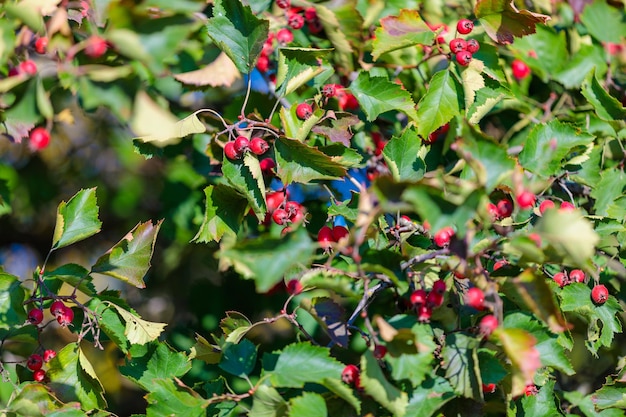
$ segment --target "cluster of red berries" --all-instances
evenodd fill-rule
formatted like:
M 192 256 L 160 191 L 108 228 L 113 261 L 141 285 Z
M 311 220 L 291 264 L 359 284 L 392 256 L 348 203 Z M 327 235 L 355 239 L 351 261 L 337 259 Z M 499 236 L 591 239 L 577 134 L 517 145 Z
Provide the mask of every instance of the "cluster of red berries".
M 563 287 L 572 283 L 583 283 L 586 277 L 584 272 L 579 269 L 575 269 L 567 273 L 567 271 L 555 273 L 552 279 L 560 286 L 558 287 Z
M 281 28 L 275 33 L 270 33 L 264 44 L 260 55 L 255 66 L 261 73 L 265 73 L 270 69 L 271 63 L 270 57 L 275 50 L 274 43 L 275 39 L 279 45 L 286 45 L 294 41 L 294 36 L 292 30 L 299 30 L 303 28 L 306 23 L 310 33 L 317 34 L 321 32 L 323 28 L 315 7 L 311 7 L 304 9 L 301 7 L 291 7 L 291 0 L 277 0 L 276 4 L 279 8 L 284 9 L 288 27 Z
M 349 231 L 346 227 L 337 225 L 332 228 L 325 225 L 319 230 L 317 238 L 318 242 L 322 248 L 326 251 L 328 251 L 332 248 L 333 244 L 338 242 L 345 237 L 349 235 Z
M 286 195 L 282 192 L 274 192 L 267 194 L 266 198 L 268 214 L 267 213 L 266 223 L 269 222 L 270 217 L 277 225 L 285 225 L 289 223 L 300 223 L 304 218 L 304 211 L 303 207 L 300 203 L 293 201 L 288 201 Z
M 443 228 L 436 232 L 433 239 L 436 245 L 443 248 L 449 245 L 451 238 L 456 234 L 453 228 L 449 226 Z
M 434 282 L 431 290 L 427 292 L 424 288 L 413 291 L 410 296 L 410 301 L 416 310 L 418 320 L 421 322 L 429 322 L 432 315 L 433 309 L 440 307 L 443 303 L 446 289 L 446 283 L 441 279 Z
M 33 76 L 37 74 L 38 70 L 37 66 L 35 62 L 29 59 L 19 63 L 17 67 L 13 67 L 9 69 L 8 76 L 11 77 L 20 75 Z
M 549 209 L 554 208 L 555 208 L 555 203 L 551 200 L 545 200 L 540 203 L 539 207 L 539 211 L 542 216 L 544 212 Z M 562 211 L 570 211 L 575 209 L 575 207 L 572 203 L 565 201 L 560 204 L 559 210 Z
M 453 39 L 449 42 L 449 46 L 451 53 L 455 54 L 456 61 L 462 66 L 467 66 L 471 61 L 474 53 L 475 53 L 480 49 L 480 45 L 478 41 L 474 39 L 470 39 L 466 40 L 462 38 L 458 37 Z M 464 35 L 471 33 L 474 27 L 474 23 L 468 19 L 460 19 L 457 24 L 457 33 Z
M 269 148 L 269 144 L 263 139 L 259 137 L 252 138 L 251 140 L 244 136 L 238 136 L 235 140 L 227 142 L 224 146 L 224 153 L 226 157 L 232 160 L 236 160 L 241 159 L 246 152 L 251 152 L 259 156 L 264 154 Z
M 50 312 L 61 326 L 66 327 L 71 324 L 74 318 L 74 313 L 72 309 L 64 304 L 61 300 L 56 300 L 51 304 L 50 308 Z M 36 326 L 42 323 L 44 316 L 43 310 L 38 308 L 34 308 L 29 311 L 27 317 L 27 321 L 31 324 Z
M 44 363 L 47 363 L 53 359 L 56 355 L 56 351 L 48 349 L 44 351 L 42 355 L 37 354 L 33 354 L 28 357 L 26 361 L 26 366 L 29 370 L 33 371 L 33 379 L 38 382 L 44 381 L 46 377 L 46 371 L 42 368 Z

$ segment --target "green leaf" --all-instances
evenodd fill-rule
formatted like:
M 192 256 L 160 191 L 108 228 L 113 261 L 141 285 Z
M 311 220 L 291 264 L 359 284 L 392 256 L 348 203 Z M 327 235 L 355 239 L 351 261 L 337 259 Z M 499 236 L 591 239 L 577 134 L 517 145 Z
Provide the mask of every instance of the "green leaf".
M 406 416 L 413 416 L 428 417 L 432 416 L 445 404 L 456 396 L 448 381 L 442 377 L 436 376 L 434 379 L 429 377 L 419 386 L 413 392 L 406 410 Z
M 162 224 L 163 220 L 153 224 L 151 220 L 144 223 L 140 223 L 131 230 L 124 238 L 98 259 L 91 272 L 95 272 L 105 274 L 131 284 L 139 288 L 146 288 L 143 279 L 151 265 L 151 261 L 158 232 Z
M 320 383 L 325 387 L 334 394 L 342 399 L 355 409 L 354 410 L 360 415 L 361 409 L 361 402 L 355 395 L 353 389 L 338 379 L 330 378 L 326 378 Z
M 599 410 L 603 410 L 613 408 L 626 409 L 626 386 L 622 383 L 618 383 L 614 385 L 605 385 L 594 393 L 591 397 L 594 405 Z
M 158 388 L 161 379 L 181 377 L 187 373 L 191 368 L 191 363 L 183 352 L 174 352 L 167 344 L 160 342 L 155 342 L 147 345 L 131 349 L 131 359 L 127 360 L 125 366 L 120 367 L 120 372 L 145 390 L 150 392 Z
M 328 348 L 312 345 L 308 342 L 292 343 L 284 348 L 280 353 L 276 362 L 274 369 L 268 372 L 269 378 L 273 386 L 278 387 L 297 388 L 301 388 L 307 383 L 321 383 L 328 379 L 340 379 L 344 365 L 330 356 L 330 352 Z M 306 364 L 306 371 L 303 373 L 303 364 Z
M 600 216 L 609 216 L 608 210 L 613 202 L 623 195 L 626 184 L 626 175 L 622 169 L 610 168 L 609 169 L 602 171 L 600 175 L 600 181 L 594 185 L 590 196 L 595 199 L 594 208 L 594 214 Z
M 11 189 L 8 182 L 4 179 L 0 178 L 0 217 L 6 214 L 10 214 L 12 212 L 11 199 Z
M 149 394 L 145 397 L 148 403 L 146 417 L 178 416 L 193 417 L 202 417 L 206 416 L 206 409 L 209 404 L 209 400 L 203 398 L 197 393 L 183 384 L 180 380 L 175 384 L 171 378 L 154 380 L 152 388 Z
M 442 351 L 442 356 L 445 362 L 446 378 L 451 384 L 454 390 L 458 395 L 470 398 L 481 398 L 482 394 L 482 381 L 480 378 L 480 374 L 477 350 L 479 343 L 477 339 L 469 337 L 461 333 L 452 333 L 447 336 L 445 345 Z
M 250 374 L 255 367 L 257 355 L 256 346 L 251 341 L 244 339 L 237 344 L 227 343 L 222 349 L 221 359 L 218 366 L 223 370 L 231 374 L 242 378 Z
M 418 103 L 417 115 L 416 119 L 418 134 L 423 138 L 427 138 L 429 134 L 433 132 L 456 116 L 461 115 L 464 101 L 462 86 L 452 74 L 451 70 L 443 70 L 436 73 L 431 80 L 427 91 Z
M 369 349 L 361 356 L 361 370 L 360 379 L 361 385 L 367 394 L 388 410 L 395 416 L 400 417 L 405 416 L 408 403 L 408 394 L 400 390 L 390 383 L 385 376 L 377 361 Z
M 537 125 L 531 130 L 519 155 L 519 162 L 526 169 L 542 177 L 548 177 L 560 174 L 563 170 L 563 160 L 578 147 L 586 146 L 594 140 L 594 136 L 554 119 L 546 124 Z
M 269 291 L 272 287 L 283 279 L 284 274 L 292 268 L 301 265 L 308 265 L 317 246 L 311 240 L 304 228 L 300 228 L 282 238 L 247 239 L 239 242 L 233 247 L 223 249 L 220 255 L 220 259 L 229 263 L 245 278 L 255 280 L 257 292 L 263 293 Z
M 607 92 L 599 83 L 595 75 L 596 70 L 595 66 L 587 75 L 582 84 L 581 94 L 591 103 L 599 117 L 605 120 L 623 120 L 626 116 L 626 110 L 618 100 Z
M 97 205 L 94 187 L 89 189 L 82 189 L 66 202 L 62 200 L 57 209 L 57 216 L 53 239 L 53 244 L 52 249 L 58 249 L 87 238 L 99 232 L 101 227 L 101 223 L 98 217 L 99 209 Z
M 626 25 L 623 20 L 623 7 L 619 8 L 614 7 L 606 2 L 601 0 L 596 0 L 590 4 L 586 4 L 580 17 L 582 22 L 593 37 L 602 42 L 621 43 L 623 38 L 626 37 Z
M 522 37 L 534 33 L 536 24 L 542 24 L 550 20 L 549 16 L 531 12 L 527 10 L 518 11 L 512 0 L 478 0 L 475 5 L 474 9 L 474 13 L 491 39 L 500 44 L 512 44 L 515 37 Z
M 24 308 L 23 302 L 26 297 L 26 293 L 18 277 L 7 273 L 2 272 L 0 267 L 0 316 L 3 318 L 0 321 L 0 329 L 5 330 L 15 330 L 22 326 L 26 321 L 27 315 Z M 1 336 L 4 332 L 0 331 Z
M 535 226 L 535 232 L 539 234 L 543 242 L 546 242 L 549 246 L 549 250 L 554 252 L 559 263 L 583 268 L 587 266 L 587 261 L 595 254 L 595 246 L 599 241 L 599 237 L 588 220 L 583 217 L 581 212 L 577 210 L 566 212 L 561 212 L 557 210 L 547 210 Z M 547 249 L 545 253 L 550 253 Z
M 241 73 L 247 74 L 251 72 L 257 59 L 261 52 L 264 43 L 268 36 L 269 30 L 269 21 L 257 18 L 249 7 L 238 1 L 232 1 L 216 0 L 213 9 L 213 17 L 207 22 L 207 31 L 209 36 L 223 52 L 227 54 Z
M 115 309 L 109 307 L 107 301 L 115 302 L 113 300 L 118 301 L 113 298 L 100 293 L 97 297 L 94 297 L 85 305 L 101 317 L 98 322 L 101 330 L 113 341 L 124 353 L 128 353 L 131 345 L 126 335 L 126 327 L 125 323 Z
M 195 345 L 191 347 L 189 356 L 189 360 L 196 359 L 201 360 L 208 364 L 217 364 L 220 362 L 222 353 L 221 349 L 218 346 L 210 344 L 205 338 L 197 334 L 196 335 L 196 341 Z
M 350 90 L 356 97 L 361 107 L 364 111 L 369 121 L 374 121 L 381 114 L 393 110 L 402 111 L 413 120 L 417 120 L 417 115 L 414 103 L 410 93 L 397 84 L 390 82 L 386 77 L 372 77 L 369 73 L 362 71 L 354 81 L 350 85 Z
M 9 18 L 13 18 L 21 21 L 35 32 L 43 33 L 44 27 L 43 15 L 40 9 L 42 7 L 33 2 L 22 1 L 15 4 L 8 4 L 3 6 Z M 54 11 L 53 7 L 52 11 Z
M 324 71 L 324 69 L 320 64 L 320 60 L 326 56 L 332 50 L 326 49 L 300 48 L 279 48 L 278 68 L 276 77 L 277 95 L 282 96 L 288 95 Z
M 559 295 L 561 299 L 561 309 L 565 312 L 574 312 L 585 318 L 589 323 L 586 342 L 588 350 L 596 356 L 599 348 L 603 346 L 609 348 L 613 341 L 615 333 L 622 333 L 622 325 L 618 315 L 622 310 L 617 300 L 611 296 L 603 305 L 595 305 L 591 298 L 591 289 L 583 284 L 576 283 L 565 286 Z
M 260 168 L 258 159 L 249 152 L 247 152 L 244 157 L 243 161 L 232 161 L 228 158 L 224 157 L 222 163 L 222 173 L 232 187 L 247 199 L 255 214 L 260 223 L 265 217 L 266 212 L 265 195 L 265 185 Z
M 345 167 L 362 167 L 363 156 L 356 150 L 338 143 L 335 143 L 317 148 L 326 155 L 330 157 L 333 161 L 338 163 Z
M 296 116 L 297 103 L 295 103 L 289 107 L 280 107 L 280 116 L 281 124 L 287 138 L 295 139 L 300 142 L 304 142 L 312 130 L 322 119 L 325 114 L 325 110 L 313 105 L 313 114 L 307 119 L 303 121 Z
M 254 394 L 252 408 L 249 413 L 249 417 L 286 417 L 288 411 L 286 402 L 274 387 L 264 385 L 260 385 L 256 390 Z
M 529 396 L 523 396 L 521 400 L 521 404 L 525 414 L 523 415 L 534 416 L 555 416 L 562 415 L 555 401 L 556 397 L 554 391 L 555 380 L 548 380 L 544 385 L 540 387 L 537 394 Z
M 489 339 L 498 341 L 501 345 L 509 360 L 511 365 L 511 375 L 512 381 L 511 396 L 518 396 L 523 394 L 526 386 L 533 382 L 533 378 L 536 372 L 541 366 L 540 356 L 539 352 L 536 348 L 536 340 L 534 336 L 525 330 L 516 328 L 509 328 L 497 327 Z
M 320 394 L 305 392 L 302 395 L 291 399 L 289 403 L 289 417 L 328 417 L 328 412 L 324 398 Z
M 59 280 L 68 284 L 73 287 L 77 288 L 86 295 L 91 296 L 95 295 L 96 290 L 92 282 L 93 278 L 89 275 L 90 271 L 79 265 L 75 264 L 65 264 L 51 271 L 46 270 L 44 273 L 44 280 Z
M 14 392 L 6 407 L 5 411 L 13 413 L 17 416 L 33 417 L 46 416 L 52 415 L 51 411 L 58 410 L 61 405 L 60 401 L 52 395 L 46 386 L 39 384 L 28 383 L 18 387 Z M 76 406 L 75 402 L 72 406 Z
M 51 103 L 49 94 L 45 90 L 43 86 L 42 80 L 39 76 L 37 79 L 37 94 L 36 96 L 37 106 L 41 114 L 48 120 L 52 120 L 54 116 L 54 110 Z
M 474 101 L 470 107 L 466 111 L 466 115 L 470 124 L 475 125 L 479 123 L 493 108 L 500 104 L 503 100 L 512 96 L 511 92 L 505 88 L 497 81 L 487 77 L 485 80 L 485 86 L 477 91 Z
M 280 137 L 275 142 L 275 152 L 278 176 L 285 184 L 289 184 L 293 182 L 306 183 L 316 180 L 331 179 L 338 179 L 344 176 L 346 172 L 345 168 L 317 149 L 309 146 L 298 141 Z
M 414 46 L 419 44 L 426 45 L 431 45 L 435 36 L 435 34 L 421 18 L 417 10 L 402 9 L 398 16 L 389 16 L 385 17 L 380 20 L 380 26 L 376 29 L 373 43 L 372 58 L 377 61 L 382 54 L 403 48 Z
M 142 345 L 157 339 L 167 325 L 167 324 L 146 321 L 134 314 L 115 304 L 109 302 L 108 304 L 113 307 L 126 323 L 125 334 L 131 344 L 138 344 Z
M 394 380 L 399 381 L 408 379 L 415 388 L 421 385 L 432 370 L 432 365 L 434 358 L 431 353 L 427 353 L 407 354 L 405 353 L 398 356 L 388 356 L 386 360 L 388 361 L 391 366 L 391 375 Z
M 535 34 L 515 41 L 511 48 L 517 56 L 523 60 L 533 70 L 533 74 L 537 75 L 545 82 L 553 78 L 559 71 L 567 66 L 569 58 L 566 35 L 562 30 L 558 32 L 553 28 L 545 26 L 538 26 Z
M 88 410 L 96 408 L 106 409 L 106 402 L 103 395 L 103 388 L 94 371 L 92 366 L 82 351 L 77 343 L 70 343 L 57 352 L 57 356 L 49 362 L 49 368 L 46 375 L 51 379 L 48 386 L 62 402 L 79 401 L 83 409 Z
M 580 48 L 562 68 L 557 73 L 552 74 L 553 78 L 560 82 L 568 89 L 579 88 L 589 73 L 595 68 L 597 74 L 601 76 L 605 74 L 607 70 L 607 66 L 604 49 L 599 45 L 594 44 L 590 45 L 582 44 Z
M 352 71 L 354 67 L 353 49 L 350 42 L 358 42 L 360 31 L 363 27 L 363 21 L 361 15 L 357 12 L 355 0 L 348 0 L 348 1 L 337 3 L 328 2 L 315 4 L 316 13 L 324 29 L 325 34 L 335 50 L 332 57 L 347 71 Z
M 414 129 L 410 128 L 405 130 L 400 137 L 392 137 L 385 146 L 382 153 L 394 179 L 398 181 L 416 181 L 420 179 L 424 176 L 426 166 L 423 160 L 419 155 L 422 148 L 422 142 Z
M 224 235 L 228 237 L 235 237 L 242 223 L 247 205 L 247 200 L 232 188 L 222 184 L 208 186 L 204 189 L 205 199 L 205 211 L 203 221 L 198 232 L 192 241 L 202 243 L 207 243 L 213 241 L 219 242 Z

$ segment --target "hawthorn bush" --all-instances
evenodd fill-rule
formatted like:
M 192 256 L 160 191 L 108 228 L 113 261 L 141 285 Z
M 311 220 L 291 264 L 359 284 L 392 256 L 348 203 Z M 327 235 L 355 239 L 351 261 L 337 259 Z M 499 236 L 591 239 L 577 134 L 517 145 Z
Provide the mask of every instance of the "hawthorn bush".
M 346 0 L 321 2 L 298 0 L 138 2 L 19 0 L 0 5 L 0 104 L 3 130 L 0 145 L 0 226 L 2 230 L 0 329 L 3 416 L 105 415 L 256 416 L 622 416 L 626 407 L 622 323 L 626 266 L 622 242 L 626 239 L 625 152 L 626 21 L 622 4 L 602 2 L 526 2 L 524 6 L 501 0 L 435 2 Z M 145 399 L 141 410 L 126 407 L 131 385 Z

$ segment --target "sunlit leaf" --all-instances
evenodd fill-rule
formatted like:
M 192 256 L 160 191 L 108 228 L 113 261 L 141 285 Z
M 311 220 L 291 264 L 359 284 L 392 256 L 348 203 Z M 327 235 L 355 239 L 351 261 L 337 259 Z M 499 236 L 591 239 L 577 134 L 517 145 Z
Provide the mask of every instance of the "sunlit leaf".
M 410 400 L 406 409 L 406 416 L 432 416 L 445 404 L 456 396 L 448 381 L 442 377 L 436 376 L 435 378 L 429 377 L 418 386 L 412 393 Z
M 290 344 L 281 351 L 274 368 L 268 374 L 273 386 L 280 387 L 302 388 L 305 383 L 320 383 L 327 379 L 340 379 L 344 365 L 331 356 L 328 348 L 311 345 L 310 343 L 303 342 Z M 302 373 L 302 368 L 303 364 L 307 364 L 307 371 Z
M 373 77 L 368 73 L 363 71 L 358 74 L 357 79 L 350 84 L 350 90 L 356 97 L 361 107 L 366 114 L 369 121 L 373 121 L 381 114 L 391 110 L 402 111 L 410 118 L 415 121 L 418 117 L 415 109 L 415 104 L 409 92 L 403 89 L 400 85 L 393 83 L 384 77 Z
M 461 85 L 452 74 L 452 70 L 443 70 L 436 73 L 432 78 L 429 84 L 427 92 L 420 100 L 417 106 L 417 124 L 418 134 L 423 138 L 427 138 L 428 135 L 451 120 L 455 116 L 460 115 L 464 105 L 464 96 Z
M 219 242 L 224 235 L 235 236 L 240 229 L 247 205 L 247 200 L 232 188 L 222 184 L 208 186 L 204 189 L 205 197 L 205 211 L 203 221 L 198 232 L 193 240 L 194 242 L 205 243 L 212 241 Z
M 321 65 L 321 60 L 331 51 L 327 49 L 298 48 L 279 48 L 278 68 L 276 76 L 277 94 L 282 95 L 286 95 L 291 93 L 321 73 L 324 69 Z
M 291 399 L 289 407 L 290 408 L 289 417 L 328 417 L 328 412 L 324 398 L 319 394 L 308 392 L 304 392 L 302 395 Z
M 126 365 L 119 368 L 121 373 L 147 391 L 151 391 L 156 388 L 159 379 L 180 377 L 186 374 L 191 368 L 191 363 L 187 357 L 183 352 L 175 352 L 166 343 L 156 342 L 141 346 L 133 347 L 131 350 L 132 359 L 127 360 Z
M 288 409 L 287 403 L 275 388 L 267 385 L 260 385 L 254 392 L 252 407 L 249 413 L 249 417 L 286 417 Z
M 260 222 L 264 219 L 266 214 L 265 191 L 265 186 L 258 159 L 248 151 L 244 156 L 243 160 L 232 161 L 228 158 L 224 157 L 222 163 L 222 173 L 232 187 L 245 197 Z M 232 228 L 232 219 L 230 215 L 212 223 L 222 223 L 227 217 Z M 218 194 L 219 200 L 219 204 L 223 205 L 222 197 L 232 194 L 229 190 L 224 196 Z M 214 210 L 220 210 L 217 206 Z M 231 204 L 236 202 L 234 199 Z M 218 191 L 226 191 L 226 189 Z M 216 232 L 220 231 L 216 228 Z
M 167 325 L 166 323 L 150 322 L 142 319 L 136 315 L 112 303 L 108 304 L 113 307 L 126 323 L 125 335 L 130 343 L 142 345 L 157 339 Z
M 90 271 L 79 265 L 75 264 L 65 264 L 51 271 L 47 270 L 43 273 L 46 280 L 53 280 L 57 279 L 70 285 L 76 288 L 85 294 L 91 296 L 95 294 L 96 290 L 92 283 L 92 278 L 89 274 Z
M 445 361 L 446 378 L 451 384 L 453 388 L 458 395 L 470 398 L 481 398 L 482 381 L 480 377 L 479 365 L 477 353 L 479 342 L 476 338 L 469 337 L 460 333 L 451 333 L 446 338 L 446 344 L 442 351 L 442 355 Z
M 512 381 L 511 395 L 516 396 L 522 395 L 526 386 L 532 383 L 535 373 L 541 366 L 540 356 L 539 352 L 536 348 L 536 338 L 525 330 L 514 328 L 506 328 L 498 327 L 491 336 L 492 340 L 497 340 L 502 346 L 507 356 L 511 363 Z
M 337 179 L 343 177 L 346 171 L 345 168 L 317 149 L 297 141 L 280 137 L 275 142 L 275 151 L 278 177 L 286 184 L 294 182 L 305 183 L 316 180 L 329 179 Z
M 75 194 L 67 203 L 64 201 L 60 203 L 57 209 L 57 216 L 53 239 L 53 249 L 58 249 L 79 241 L 83 240 L 99 232 L 102 224 L 98 218 L 99 208 L 96 201 L 95 188 L 84 189 Z
M 231 60 L 226 54 L 222 52 L 218 56 L 214 61 L 204 67 L 197 70 L 187 72 L 173 75 L 175 79 L 185 84 L 200 86 L 204 86 L 208 85 L 212 87 L 231 87 L 236 80 L 241 79 L 241 75 Z
M 478 0 L 475 5 L 474 9 L 474 13 L 479 20 L 488 35 L 496 42 L 502 44 L 512 44 L 515 37 L 520 37 L 534 33 L 536 25 L 546 23 L 550 18 L 549 16 L 524 10 L 518 10 L 515 6 L 513 0 Z
M 163 379 L 154 379 L 151 391 L 145 397 L 148 403 L 147 411 L 147 415 L 152 416 L 173 416 L 200 417 L 206 416 L 206 409 L 209 404 L 209 400 L 203 398 L 193 390 L 183 384 L 180 380 L 176 380 L 176 384 L 171 378 L 165 378 Z
M 404 416 L 408 405 L 408 397 L 407 393 L 400 390 L 389 382 L 370 350 L 367 350 L 361 357 L 361 370 L 360 379 L 361 385 L 367 394 L 388 410 L 395 416 Z
M 623 19 L 623 6 L 619 8 L 605 1 L 598 0 L 594 1 L 585 2 L 585 6 L 580 18 L 585 27 L 593 37 L 602 42 L 621 43 L 626 35 L 626 24 Z
M 593 106 L 598 116 L 605 120 L 622 120 L 626 118 L 626 109 L 616 98 L 612 96 L 601 86 L 596 77 L 596 71 L 594 67 L 587 75 L 582 84 L 581 92 Z
M 556 396 L 554 390 L 555 380 L 548 380 L 543 386 L 539 387 L 539 390 L 537 394 L 528 396 L 523 396 L 521 400 L 521 405 L 525 415 L 553 415 L 555 416 L 561 414 L 558 406 L 555 400 Z
M 386 16 L 379 21 L 381 26 L 376 29 L 373 46 L 372 56 L 376 61 L 382 54 L 403 48 L 414 46 L 419 44 L 426 45 L 432 44 L 435 34 L 421 18 L 417 10 L 402 9 L 398 16 Z
M 196 343 L 191 347 L 189 357 L 190 360 L 195 359 L 201 360 L 208 364 L 217 364 L 220 362 L 222 353 L 220 348 L 218 346 L 210 344 L 205 338 L 197 334 L 195 335 Z
M 421 179 L 425 172 L 426 167 L 424 161 L 419 155 L 422 145 L 422 141 L 414 129 L 406 129 L 400 137 L 392 137 L 385 146 L 382 153 L 394 179 L 401 181 L 415 181 Z

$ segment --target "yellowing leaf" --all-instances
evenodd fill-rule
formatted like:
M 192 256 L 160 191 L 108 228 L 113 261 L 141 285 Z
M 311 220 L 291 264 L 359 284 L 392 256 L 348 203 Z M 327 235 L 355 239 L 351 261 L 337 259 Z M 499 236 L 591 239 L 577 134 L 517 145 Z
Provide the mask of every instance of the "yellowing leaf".
M 525 386 L 533 382 L 533 378 L 536 372 L 541 366 L 540 356 L 536 346 L 536 338 L 525 330 L 514 328 L 497 328 L 492 335 L 491 338 L 499 341 L 511 362 L 512 370 L 512 391 L 511 393 L 513 397 L 521 395 L 524 391 Z
M 223 51 L 213 62 L 206 66 L 197 70 L 174 75 L 175 79 L 186 84 L 198 86 L 204 86 L 208 85 L 214 87 L 230 87 L 236 80 L 241 79 L 241 74 L 232 61 Z
M 179 121 L 172 113 L 167 110 L 162 108 L 147 95 L 143 90 L 136 95 L 134 109 L 134 115 L 130 122 L 131 127 L 139 136 L 136 138 L 144 142 L 150 142 L 156 146 L 163 147 L 169 145 L 178 143 L 184 137 L 191 134 L 205 132 L 206 128 L 203 124 L 197 117 L 197 112 Z
M 138 344 L 142 345 L 157 339 L 167 325 L 166 323 L 159 323 L 146 321 L 124 309 L 112 303 L 106 303 L 111 307 L 115 308 L 118 313 L 126 323 L 125 334 L 131 344 Z
M 515 37 L 520 37 L 535 33 L 535 25 L 539 23 L 544 23 L 551 19 L 549 16 L 524 10 L 519 11 L 515 6 L 513 0 L 478 0 L 475 6 L 474 13 L 484 28 L 486 33 L 496 42 L 502 44 L 512 44 Z
M 485 86 L 485 82 L 481 74 L 481 73 L 484 68 L 484 63 L 478 59 L 473 59 L 465 70 L 461 73 L 465 99 L 465 106 L 468 113 L 470 107 L 474 102 L 476 96 L 476 92 Z

